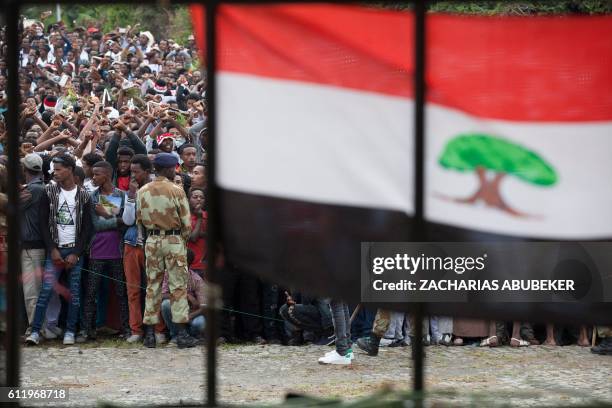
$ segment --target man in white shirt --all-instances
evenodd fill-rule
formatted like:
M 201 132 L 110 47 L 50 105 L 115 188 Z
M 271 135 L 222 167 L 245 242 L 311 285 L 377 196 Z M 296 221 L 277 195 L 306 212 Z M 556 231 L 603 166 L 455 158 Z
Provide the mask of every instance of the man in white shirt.
M 92 218 L 93 210 L 89 194 L 82 188 L 76 185 L 74 179 L 75 160 L 67 154 L 60 154 L 52 159 L 55 184 L 48 184 L 41 199 L 40 214 L 41 230 L 47 251 L 43 283 L 35 309 L 31 334 L 27 337 L 26 342 L 35 345 L 39 344 L 40 338 L 40 332 L 45 316 L 51 295 L 56 288 L 59 277 L 64 270 L 68 271 L 69 277 L 69 296 L 67 296 L 69 304 L 64 344 L 71 345 L 75 343 L 75 336 L 76 326 L 79 319 L 80 303 L 82 255 L 87 248 L 92 234 Z

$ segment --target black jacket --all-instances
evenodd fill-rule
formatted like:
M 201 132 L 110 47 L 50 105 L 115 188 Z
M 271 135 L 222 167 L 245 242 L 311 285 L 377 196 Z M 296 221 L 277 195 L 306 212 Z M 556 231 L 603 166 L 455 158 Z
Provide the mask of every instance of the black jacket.
M 117 169 L 117 162 L 118 158 L 117 151 L 121 145 L 133 148 L 135 154 L 147 154 L 147 150 L 146 146 L 138 136 L 129 130 L 127 133 L 127 138 L 122 141 L 120 132 L 115 132 L 111 138 L 105 155 L 107 161 L 112 165 L 114 170 L 113 179 L 113 184 L 116 188 L 118 176 Z
M 42 177 L 33 180 L 28 183 L 26 188 L 31 194 L 31 198 L 26 202 L 20 203 L 21 223 L 21 236 L 22 244 L 24 249 L 44 249 L 45 245 L 40 226 L 40 209 L 41 201 L 45 192 L 45 188 Z
M 76 219 L 76 247 L 70 252 L 80 257 L 88 248 L 93 234 L 92 215 L 94 211 L 91 198 L 84 188 L 78 186 L 77 189 L 75 217 Z M 58 247 L 58 235 L 56 217 L 57 208 L 58 210 L 60 186 L 51 184 L 47 186 L 41 201 L 40 213 L 41 230 L 48 252 Z

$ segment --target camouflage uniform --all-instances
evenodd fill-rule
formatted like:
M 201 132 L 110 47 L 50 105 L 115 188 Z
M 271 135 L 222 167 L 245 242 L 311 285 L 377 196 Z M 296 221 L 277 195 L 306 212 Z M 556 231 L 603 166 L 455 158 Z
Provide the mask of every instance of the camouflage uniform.
M 183 189 L 177 186 L 165 177 L 159 176 L 153 181 L 142 187 L 137 193 L 137 220 L 147 231 L 154 230 L 162 230 L 161 235 L 154 235 L 148 234 L 145 245 L 147 285 L 143 325 L 154 325 L 158 323 L 162 298 L 161 293 L 164 271 L 168 273 L 172 319 L 174 323 L 189 323 L 188 316 L 189 308 L 186 293 L 188 270 L 186 251 L 186 243 L 191 231 L 191 225 L 189 205 Z M 164 235 L 164 231 L 180 230 L 180 235 Z
M 391 314 L 389 310 L 378 309 L 376 313 L 372 330 L 373 334 L 380 338 L 384 337 L 385 334 L 389 328 L 391 318 Z
M 612 326 L 597 326 L 597 333 L 599 337 L 604 338 L 612 337 Z

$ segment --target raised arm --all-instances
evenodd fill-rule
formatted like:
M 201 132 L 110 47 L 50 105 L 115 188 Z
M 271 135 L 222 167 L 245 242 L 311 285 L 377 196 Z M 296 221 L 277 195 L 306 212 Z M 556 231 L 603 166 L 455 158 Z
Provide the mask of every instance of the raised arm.
M 64 131 L 53 137 L 44 141 L 43 142 L 38 144 L 34 147 L 34 151 L 38 152 L 47 150 L 51 147 L 56 143 L 66 140 L 66 141 L 71 138 L 70 132 L 68 130 L 64 130 Z
M 60 116 L 62 120 L 62 124 L 64 124 L 72 134 L 75 137 L 79 137 L 79 132 L 77 128 L 72 124 L 66 118 L 62 116 Z

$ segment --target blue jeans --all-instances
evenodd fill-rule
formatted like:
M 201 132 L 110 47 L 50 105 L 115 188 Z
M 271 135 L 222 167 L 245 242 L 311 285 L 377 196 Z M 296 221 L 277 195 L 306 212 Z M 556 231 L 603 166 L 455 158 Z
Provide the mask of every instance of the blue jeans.
M 161 310 L 162 317 L 169 331 L 170 338 L 174 338 L 177 333 L 177 328 L 176 324 L 172 322 L 171 304 L 169 299 L 165 299 L 162 301 Z M 205 318 L 202 314 L 192 319 L 188 324 L 189 328 L 188 329 L 190 335 L 196 337 L 201 336 L 205 327 Z
M 37 302 L 32 327 L 32 332 L 40 332 L 41 327 L 45 319 L 46 311 L 52 294 L 59 278 L 64 269 L 63 267 L 55 267 L 49 255 L 45 262 L 45 267 L 42 286 Z M 66 327 L 67 332 L 75 332 L 79 316 L 80 298 L 80 287 L 82 260 L 80 258 L 76 265 L 68 271 L 69 275 L 69 285 L 70 295 L 69 304 Z M 71 248 L 58 249 L 63 259 L 66 257 L 74 250 Z
M 365 337 L 369 337 L 372 330 L 373 325 L 375 316 L 376 313 L 362 306 L 351 326 L 351 339 L 354 343 L 358 338 Z

